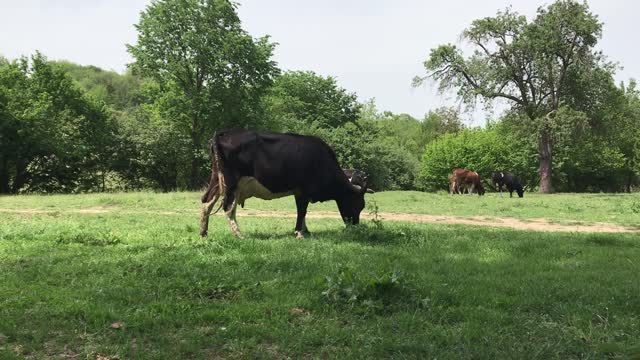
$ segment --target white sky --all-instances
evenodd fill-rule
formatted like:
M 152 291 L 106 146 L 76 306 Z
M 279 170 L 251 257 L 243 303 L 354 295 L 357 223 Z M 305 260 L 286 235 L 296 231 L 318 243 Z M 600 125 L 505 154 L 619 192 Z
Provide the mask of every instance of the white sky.
M 492 15 L 510 5 L 517 11 L 530 17 L 535 13 L 536 8 L 551 1 L 513 0 L 454 0 L 450 1 L 398 0 L 240 0 L 239 14 L 246 30 L 256 37 L 268 34 L 278 43 L 274 57 L 281 68 L 287 70 L 312 70 L 320 74 L 336 76 L 341 87 L 357 93 L 361 100 L 375 98 L 379 109 L 411 114 L 419 119 L 429 110 L 442 105 L 455 105 L 454 99 L 440 96 L 431 85 L 416 89 L 411 87 L 411 78 L 424 72 L 422 65 L 430 49 L 440 44 L 458 41 L 460 33 L 475 19 Z M 150 2 L 144 0 L 0 0 L 0 54 L 11 59 L 39 50 L 50 59 L 63 59 L 85 65 L 90 64 L 122 72 L 131 60 L 124 45 L 135 42 L 136 34 L 133 24 L 138 22 L 139 13 Z M 591 9 L 605 23 L 603 37 L 599 46 L 610 59 L 625 66 L 617 75 L 617 80 L 626 80 L 640 76 L 640 48 L 636 40 L 637 16 L 640 12 L 640 0 L 590 0 Z M 476 112 L 472 123 L 483 123 L 483 114 Z

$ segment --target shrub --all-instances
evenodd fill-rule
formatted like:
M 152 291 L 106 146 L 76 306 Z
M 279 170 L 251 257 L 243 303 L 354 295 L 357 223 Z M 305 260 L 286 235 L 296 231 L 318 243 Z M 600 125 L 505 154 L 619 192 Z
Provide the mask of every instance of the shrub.
M 465 129 L 457 134 L 447 134 L 427 145 L 421 161 L 417 187 L 424 190 L 435 191 L 448 188 L 448 178 L 453 168 L 464 168 L 476 171 L 486 182 L 490 177 L 492 172 L 499 170 L 509 170 L 517 176 L 523 184 L 533 185 L 537 177 L 537 153 L 534 145 L 526 141 L 521 141 L 509 134 L 504 126 L 498 125 L 491 125 L 484 129 Z

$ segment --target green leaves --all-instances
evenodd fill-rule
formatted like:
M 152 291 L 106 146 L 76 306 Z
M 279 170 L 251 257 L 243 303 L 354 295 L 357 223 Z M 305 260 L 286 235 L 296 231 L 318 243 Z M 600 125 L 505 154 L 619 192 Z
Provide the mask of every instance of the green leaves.
M 162 103 L 171 107 L 163 112 L 179 114 L 171 119 L 183 124 L 178 127 L 191 141 L 190 171 L 189 188 L 199 188 L 206 177 L 201 170 L 205 167 L 204 156 L 204 134 L 209 134 L 226 127 L 261 127 L 263 123 L 261 97 L 270 85 L 278 71 L 275 63 L 271 58 L 275 45 L 269 42 L 267 37 L 255 40 L 243 30 L 236 12 L 236 5 L 228 0 L 164 0 L 151 3 L 143 12 L 137 25 L 138 37 L 136 44 L 127 46 L 128 50 L 135 59 L 132 69 L 137 73 L 155 79 L 163 90 L 171 88 L 180 92 L 182 104 Z
M 277 77 L 274 85 L 269 91 L 264 99 L 264 104 L 274 126 L 285 131 L 303 132 L 311 125 L 327 128 L 335 128 L 346 124 L 356 122 L 361 106 L 357 101 L 357 96 L 338 86 L 335 79 L 331 77 L 323 77 L 311 71 L 289 71 Z
M 0 93 L 7 99 L 2 108 L 3 127 L 7 135 L 1 146 L 6 148 L 0 154 L 0 172 L 4 174 L 0 187 L 2 192 L 56 192 L 61 191 L 68 192 L 97 190 L 109 164 L 115 133 L 113 120 L 102 104 L 86 96 L 60 68 L 49 62 L 43 55 L 37 53 L 28 60 L 24 58 L 0 68 Z
M 427 145 L 422 159 L 419 177 L 419 187 L 428 191 L 448 190 L 448 178 L 453 168 L 464 168 L 473 170 L 479 173 L 482 179 L 489 181 L 492 171 L 508 170 L 516 174 L 524 185 L 535 183 L 536 169 L 535 142 L 510 135 L 509 128 L 502 124 L 485 129 L 465 129 L 457 134 L 447 134 Z
M 536 18 L 530 22 L 524 17 L 509 9 L 494 16 L 476 20 L 463 33 L 463 37 L 474 49 L 473 55 L 465 57 L 454 45 L 442 45 L 432 50 L 425 64 L 428 75 L 413 81 L 417 86 L 427 78 L 434 79 L 442 92 L 456 88 L 458 97 L 468 105 L 474 106 L 477 99 L 489 103 L 497 99 L 507 100 L 511 105 L 511 111 L 521 113 L 522 127 L 529 127 L 527 122 L 535 122 L 570 102 L 574 95 L 589 92 L 588 75 L 594 71 L 600 71 L 608 77 L 612 77 L 612 66 L 604 62 L 601 54 L 595 51 L 594 47 L 601 35 L 602 24 L 589 10 L 588 5 L 571 0 L 560 0 L 545 8 L 539 8 Z M 545 175 L 550 174 L 552 165 L 554 128 L 549 126 L 536 126 L 541 140 L 539 148 L 541 180 L 541 191 L 551 191 L 551 178 Z M 578 73 L 585 78 L 582 87 L 570 86 Z

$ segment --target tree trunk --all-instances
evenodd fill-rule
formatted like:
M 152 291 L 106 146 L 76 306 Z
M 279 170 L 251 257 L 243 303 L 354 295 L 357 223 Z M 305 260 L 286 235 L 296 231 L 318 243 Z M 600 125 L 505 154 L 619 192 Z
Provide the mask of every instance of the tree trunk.
M 12 192 L 17 194 L 19 190 L 23 187 L 26 182 L 26 173 L 27 163 L 23 160 L 21 159 L 16 162 L 16 173 L 13 185 Z
M 201 179 L 200 178 L 199 160 L 197 155 L 200 150 L 201 152 L 200 146 L 201 147 L 200 137 L 197 131 L 193 129 L 191 134 L 192 146 L 191 166 L 190 179 L 190 186 L 191 190 L 198 190 L 201 184 L 200 183 Z
M 545 194 L 549 194 L 553 192 L 552 183 L 552 155 L 553 145 L 551 135 L 547 129 L 543 130 L 539 140 L 539 164 L 540 186 L 540 193 Z
M 3 156 L 1 159 L 0 164 L 0 194 L 5 193 L 9 193 L 10 188 L 9 187 L 9 174 L 8 163 L 7 158 Z

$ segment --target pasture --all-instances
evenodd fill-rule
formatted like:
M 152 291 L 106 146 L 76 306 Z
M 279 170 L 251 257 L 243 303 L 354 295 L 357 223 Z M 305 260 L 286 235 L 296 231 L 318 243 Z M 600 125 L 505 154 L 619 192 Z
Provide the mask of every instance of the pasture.
M 198 237 L 199 193 L 147 193 L 0 197 L 0 358 L 162 358 L 374 358 L 378 357 L 477 358 L 640 358 L 640 195 L 562 194 L 544 196 L 525 194 L 525 199 L 431 194 L 416 192 L 386 192 L 367 196 L 368 210 L 377 220 L 347 228 L 336 217 L 335 203 L 311 204 L 307 222 L 312 235 L 299 241 L 293 235 L 295 207 L 292 197 L 267 202 L 250 198 L 238 217 L 245 239 L 234 239 L 223 216 L 212 217 L 208 239 Z M 526 223 L 587 227 L 599 224 L 627 232 L 613 233 L 526 231 L 505 227 L 447 224 L 452 219 L 474 219 L 491 225 L 504 216 Z M 396 217 L 411 221 L 390 221 Z

